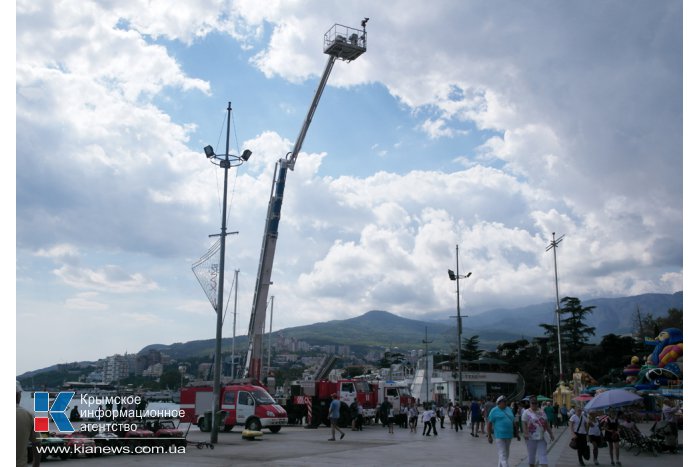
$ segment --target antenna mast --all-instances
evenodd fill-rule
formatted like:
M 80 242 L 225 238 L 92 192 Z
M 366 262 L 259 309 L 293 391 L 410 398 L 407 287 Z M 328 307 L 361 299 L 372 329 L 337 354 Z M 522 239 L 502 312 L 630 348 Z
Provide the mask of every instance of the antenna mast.
M 552 236 L 552 240 L 546 250 L 546 251 L 553 250 L 554 256 L 555 281 L 556 303 L 557 331 L 558 350 L 559 366 L 559 384 L 563 383 L 563 373 L 562 358 L 561 343 L 560 320 L 560 305 L 558 283 L 557 260 L 556 249 L 563 239 L 564 235 L 555 240 L 555 234 L 553 231 Z

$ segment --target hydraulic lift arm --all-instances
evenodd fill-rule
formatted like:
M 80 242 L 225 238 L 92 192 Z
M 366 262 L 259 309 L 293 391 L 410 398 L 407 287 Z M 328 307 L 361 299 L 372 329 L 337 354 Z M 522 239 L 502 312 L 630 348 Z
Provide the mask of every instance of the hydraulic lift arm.
M 261 365 L 263 353 L 263 338 L 267 303 L 278 233 L 279 224 L 287 174 L 289 170 L 294 170 L 295 163 L 336 59 L 352 61 L 366 51 L 366 20 L 362 22 L 363 31 L 336 24 L 324 35 L 324 52 L 329 55 L 325 69 L 293 149 L 285 158 L 279 160 L 275 167 L 262 244 L 248 335 L 249 343 L 243 377 L 257 380 L 261 380 Z

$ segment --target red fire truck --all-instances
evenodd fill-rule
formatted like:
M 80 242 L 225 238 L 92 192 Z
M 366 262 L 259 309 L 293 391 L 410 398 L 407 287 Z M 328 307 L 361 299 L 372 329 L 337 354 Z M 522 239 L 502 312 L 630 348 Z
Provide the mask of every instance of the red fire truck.
M 385 381 L 369 381 L 358 379 L 344 379 L 333 381 L 325 380 L 304 381 L 291 385 L 292 395 L 286 407 L 291 422 L 299 421 L 306 417 L 307 423 L 313 426 L 318 426 L 322 423 L 329 427 L 328 409 L 334 393 L 338 394 L 341 403 L 340 412 L 339 427 L 348 426 L 351 422 L 350 406 L 355 398 L 367 423 L 375 418 L 378 407 L 386 400 L 392 405 L 397 415 L 401 405 L 407 406 L 416 400 L 411 397 L 407 384 L 403 382 Z M 309 420 L 309 411 L 312 417 Z
M 221 429 L 228 432 L 236 425 L 241 425 L 250 430 L 257 431 L 267 428 L 273 433 L 277 433 L 288 421 L 287 411 L 277 403 L 264 388 L 259 385 L 249 384 L 226 384 L 221 389 L 220 398 L 221 410 L 226 413 L 221 422 Z M 181 389 L 180 407 L 184 412 L 181 422 L 193 423 L 199 426 L 201 431 L 209 431 L 211 427 L 212 396 L 212 384 L 203 384 L 185 387 Z M 209 415 L 209 422 L 207 418 L 207 411 Z
M 341 403 L 340 412 L 339 426 L 343 427 L 351 424 L 350 406 L 355 398 L 362 409 L 364 418 L 374 418 L 376 406 L 376 393 L 367 381 L 360 381 L 345 379 L 336 381 L 324 380 L 301 381 L 291 385 L 291 396 L 286 406 L 289 413 L 290 421 L 296 422 L 306 418 L 308 425 L 315 426 L 322 424 L 329 427 L 330 423 L 328 415 L 329 406 L 334 393 L 338 394 Z

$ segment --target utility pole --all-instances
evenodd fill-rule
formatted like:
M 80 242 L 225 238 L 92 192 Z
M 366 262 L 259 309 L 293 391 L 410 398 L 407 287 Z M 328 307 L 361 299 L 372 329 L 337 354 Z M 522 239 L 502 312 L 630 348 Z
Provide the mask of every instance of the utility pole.
M 457 243 L 456 248 L 456 274 L 451 270 L 448 269 L 448 273 L 449 279 L 457 282 L 457 312 L 458 328 L 457 326 L 458 333 L 457 346 L 458 384 L 456 393 L 457 397 L 457 401 L 461 404 L 462 386 L 462 364 L 461 360 L 462 332 L 462 321 L 460 307 L 460 295 L 459 280 L 461 279 L 470 277 L 472 273 L 470 272 L 465 275 L 459 275 L 459 246 Z
M 559 363 L 559 384 L 562 384 L 564 380 L 562 361 L 561 338 L 560 325 L 560 305 L 558 283 L 557 258 L 556 253 L 556 249 L 563 239 L 564 235 L 555 240 L 555 234 L 553 231 L 552 235 L 552 239 L 545 251 L 553 250 L 554 256 L 555 280 L 556 304 L 557 328 L 558 353 Z
M 430 376 L 429 365 L 428 348 L 428 344 L 433 342 L 431 339 L 430 342 L 427 338 L 427 325 L 425 328 L 425 337 L 422 341 L 425 345 L 426 367 L 425 365 L 426 387 L 426 398 L 425 402 L 427 403 L 430 399 Z

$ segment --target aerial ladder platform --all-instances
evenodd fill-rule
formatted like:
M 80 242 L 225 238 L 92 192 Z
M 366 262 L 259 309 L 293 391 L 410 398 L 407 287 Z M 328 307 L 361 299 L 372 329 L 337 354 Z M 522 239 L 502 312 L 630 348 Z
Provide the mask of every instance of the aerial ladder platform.
M 338 24 L 333 25 L 324 35 L 324 51 L 329 57 L 315 94 L 292 151 L 276 162 L 265 225 L 248 334 L 249 343 L 244 370 L 244 377 L 261 380 L 261 368 L 263 352 L 263 338 L 267 303 L 273 265 L 286 180 L 288 171 L 293 170 L 299 153 L 334 64 L 337 59 L 349 62 L 354 60 L 365 52 L 367 43 L 366 25 L 368 17 L 361 22 L 361 30 Z

